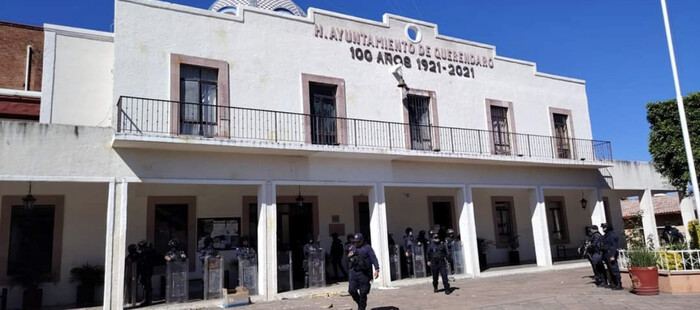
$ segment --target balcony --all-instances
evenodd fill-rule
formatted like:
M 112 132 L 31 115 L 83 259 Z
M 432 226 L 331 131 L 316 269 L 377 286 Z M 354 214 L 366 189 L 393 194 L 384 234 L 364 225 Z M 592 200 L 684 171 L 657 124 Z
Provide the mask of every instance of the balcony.
M 386 156 L 394 158 L 434 159 L 449 158 L 468 162 L 485 160 L 528 164 L 603 167 L 612 165 L 611 142 L 461 128 L 422 125 L 351 118 L 327 117 L 298 113 L 225 106 L 221 106 L 132 97 L 121 97 L 118 102 L 117 134 L 114 147 L 148 147 L 139 143 L 164 144 L 180 143 L 200 145 L 197 149 L 202 150 L 207 146 L 225 146 L 250 149 L 276 149 L 281 151 L 274 154 L 322 153 L 352 153 L 359 158 L 368 155 Z

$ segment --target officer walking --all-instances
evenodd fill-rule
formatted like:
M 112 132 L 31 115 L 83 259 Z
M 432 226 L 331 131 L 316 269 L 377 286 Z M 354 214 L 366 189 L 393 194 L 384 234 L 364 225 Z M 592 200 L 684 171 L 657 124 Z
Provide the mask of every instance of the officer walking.
M 354 237 L 354 244 L 350 249 L 348 256 L 350 273 L 349 274 L 349 292 L 353 299 L 358 304 L 358 310 L 365 310 L 367 305 L 367 299 L 371 286 L 370 282 L 372 278 L 378 278 L 379 274 L 379 266 L 378 261 L 371 247 L 364 243 L 364 238 L 361 233 L 357 233 Z M 372 266 L 374 266 L 375 271 L 372 277 Z
M 445 294 L 449 295 L 451 291 L 447 274 L 447 262 L 452 262 L 452 260 L 448 253 L 446 245 L 442 243 L 437 233 L 433 233 L 432 237 L 432 241 L 428 247 L 428 265 L 432 270 L 434 292 L 438 293 L 438 276 L 442 276 L 442 282 L 445 290 Z
M 618 237 L 614 231 L 612 224 L 608 223 L 603 225 L 605 234 L 604 237 L 604 247 L 603 259 L 605 264 L 607 268 L 611 274 L 610 285 L 609 287 L 614 290 L 622 290 L 621 279 L 618 261 L 619 254 L 618 249 Z
M 589 251 L 591 257 L 591 261 L 595 267 L 596 275 L 595 273 L 596 279 L 595 283 L 597 287 L 607 287 L 607 279 L 605 267 L 603 260 L 603 237 L 600 233 L 597 225 L 591 225 L 591 231 Z

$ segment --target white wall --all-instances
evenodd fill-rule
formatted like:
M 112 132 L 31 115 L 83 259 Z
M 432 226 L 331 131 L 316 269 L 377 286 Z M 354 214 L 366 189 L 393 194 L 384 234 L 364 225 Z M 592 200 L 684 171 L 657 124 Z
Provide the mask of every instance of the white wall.
M 40 119 L 41 123 L 65 124 L 108 127 L 112 125 L 112 100 L 114 49 L 111 34 L 100 32 L 74 28 L 50 25 L 45 25 L 45 44 L 44 73 L 42 79 L 42 97 Z
M 60 277 L 60 281 L 56 284 L 48 283 L 42 285 L 44 305 L 66 305 L 75 304 L 77 283 L 70 283 L 70 270 L 85 263 L 104 266 L 107 200 L 107 185 L 94 183 L 60 183 L 32 182 L 32 194 L 36 196 L 49 195 L 64 195 L 64 203 L 63 226 Z M 4 196 L 22 196 L 27 194 L 28 182 L 0 182 L 0 200 Z M 8 307 L 12 309 L 21 307 L 23 290 L 21 287 L 14 287 L 9 292 Z M 96 291 L 95 299 L 102 300 L 101 285 Z
M 230 105 L 287 111 L 302 112 L 301 73 L 309 73 L 346 79 L 347 117 L 404 122 L 400 90 L 389 72 L 390 66 L 353 60 L 350 55 L 350 43 L 315 38 L 314 22 L 323 26 L 327 35 L 332 26 L 393 38 L 406 39 L 404 28 L 407 22 L 404 18 L 386 15 L 383 22 L 369 21 L 311 9 L 308 18 L 287 17 L 259 10 L 243 9 L 238 17 L 166 3 L 136 0 L 121 0 L 116 2 L 115 31 L 115 66 L 114 98 L 125 95 L 164 99 L 170 99 L 170 54 L 174 53 L 225 61 L 230 65 Z M 410 55 L 414 67 L 404 69 L 405 78 L 410 88 L 436 91 L 441 126 L 487 129 L 485 98 L 513 102 L 517 132 L 551 135 L 549 106 L 572 110 L 576 137 L 586 139 L 592 136 L 589 119 L 585 86 L 582 81 L 537 74 L 534 64 L 502 58 L 494 58 L 494 68 L 475 67 L 475 80 L 416 70 L 415 55 Z M 436 25 L 416 21 L 423 34 L 422 44 L 494 57 L 494 47 L 436 35 Z
M 386 187 L 385 191 L 388 232 L 393 234 L 394 240 L 401 246 L 406 227 L 411 227 L 414 231 L 414 236 L 418 237 L 419 231 L 424 230 L 427 232 L 433 228 L 430 225 L 431 208 L 428 202 L 429 196 L 452 197 L 456 203 L 455 195 L 457 194 L 457 189 L 441 188 L 407 187 Z M 455 223 L 458 223 L 457 216 L 453 211 L 452 215 Z M 459 227 L 453 227 L 458 234 L 459 232 Z

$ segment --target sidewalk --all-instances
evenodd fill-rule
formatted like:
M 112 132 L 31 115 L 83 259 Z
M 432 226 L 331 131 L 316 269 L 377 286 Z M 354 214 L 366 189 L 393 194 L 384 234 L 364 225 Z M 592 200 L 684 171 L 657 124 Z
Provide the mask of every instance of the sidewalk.
M 449 296 L 442 293 L 433 294 L 431 284 L 414 285 L 395 289 L 378 289 L 373 287 L 369 297 L 368 309 L 383 310 L 403 309 L 407 310 L 462 309 L 652 309 L 656 310 L 679 309 L 700 309 L 700 295 L 676 295 L 662 294 L 658 296 L 648 297 L 634 295 L 627 290 L 619 291 L 596 288 L 589 277 L 591 272 L 590 268 L 577 269 L 478 279 L 459 280 L 452 284 L 456 290 Z M 351 298 L 347 297 L 303 298 L 261 303 L 243 307 L 242 309 L 284 309 L 291 310 L 326 309 L 332 304 L 332 309 L 357 309 Z

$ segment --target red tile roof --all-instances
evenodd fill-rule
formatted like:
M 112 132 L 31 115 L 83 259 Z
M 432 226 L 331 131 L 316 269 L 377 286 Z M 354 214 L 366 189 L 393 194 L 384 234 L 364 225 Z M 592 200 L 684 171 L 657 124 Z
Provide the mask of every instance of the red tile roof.
M 680 202 L 678 196 L 652 196 L 652 201 L 654 209 L 656 215 L 667 214 L 680 213 Z M 635 215 L 639 212 L 640 208 L 640 200 L 634 200 L 628 199 L 621 201 L 621 205 L 623 217 L 627 217 Z

